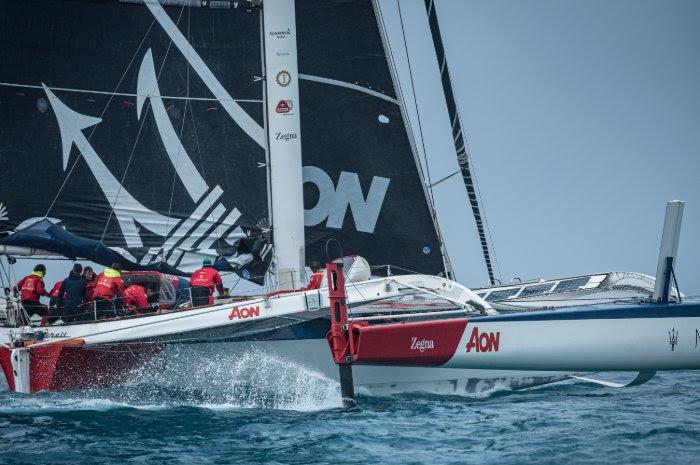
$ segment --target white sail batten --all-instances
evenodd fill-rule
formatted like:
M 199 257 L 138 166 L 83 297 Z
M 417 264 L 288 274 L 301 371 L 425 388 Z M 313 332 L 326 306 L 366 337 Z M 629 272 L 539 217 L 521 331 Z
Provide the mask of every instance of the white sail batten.
M 279 289 L 299 288 L 304 279 L 305 249 L 303 191 L 300 187 L 303 183 L 300 123 L 295 2 L 287 0 L 266 0 L 263 9 L 264 48 L 265 53 L 267 129 L 269 157 L 272 229 L 275 248 L 275 257 L 273 261 Z

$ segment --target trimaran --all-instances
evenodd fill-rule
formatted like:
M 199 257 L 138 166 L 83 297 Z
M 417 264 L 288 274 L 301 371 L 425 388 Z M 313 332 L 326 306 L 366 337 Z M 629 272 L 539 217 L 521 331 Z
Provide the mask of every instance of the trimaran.
M 408 118 L 380 1 L 327 2 L 310 0 L 218 1 L 180 0 L 114 0 L 105 2 L 32 0 L 3 3 L 0 33 L 4 66 L 0 78 L 3 154 L 21 149 L 32 155 L 3 158 L 0 211 L 6 231 L 0 245 L 9 265 L 17 257 L 57 256 L 105 264 L 120 261 L 128 279 L 157 291 L 159 311 L 141 316 L 38 326 L 7 291 L 4 326 L 0 330 L 0 362 L 11 389 L 21 392 L 103 386 L 129 379 L 133 369 L 186 343 L 192 354 L 241 353 L 256 348 L 337 377 L 336 364 L 355 365 L 354 382 L 377 392 L 417 390 L 457 393 L 484 390 L 498 382 L 513 388 L 533 386 L 596 371 L 619 370 L 640 372 L 631 385 L 648 381 L 656 370 L 699 368 L 700 303 L 683 299 L 672 279 L 684 203 L 668 203 L 656 279 L 636 273 L 608 273 L 506 285 L 496 283 L 433 1 L 424 1 L 458 156 L 455 174 L 462 175 L 492 285 L 473 291 L 454 281 L 429 190 L 444 179 L 429 183 Z M 205 257 L 214 258 L 217 269 L 236 272 L 242 279 L 275 285 L 275 292 L 219 299 L 213 306 L 190 308 L 186 279 L 181 279 Z M 309 260 L 333 261 L 328 268 L 329 279 L 318 290 L 301 290 Z M 13 285 L 10 273 L 2 268 L 5 288 Z M 37 44 L 30 54 L 22 47 Z

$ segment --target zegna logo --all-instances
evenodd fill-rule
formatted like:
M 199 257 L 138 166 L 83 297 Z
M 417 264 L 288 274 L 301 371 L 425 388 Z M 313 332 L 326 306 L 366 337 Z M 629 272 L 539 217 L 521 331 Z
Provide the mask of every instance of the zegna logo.
M 390 181 L 389 178 L 374 176 L 366 197 L 363 194 L 357 173 L 341 172 L 336 186 L 328 174 L 320 168 L 306 165 L 303 169 L 303 183 L 313 183 L 319 190 L 319 199 L 315 206 L 305 211 L 305 226 L 315 226 L 326 220 L 326 228 L 341 229 L 349 206 L 352 213 L 357 231 L 373 233 L 377 222 Z
M 421 352 L 435 348 L 435 342 L 431 339 L 422 339 L 420 340 L 416 337 L 411 337 L 411 343 L 410 350 L 417 350 Z

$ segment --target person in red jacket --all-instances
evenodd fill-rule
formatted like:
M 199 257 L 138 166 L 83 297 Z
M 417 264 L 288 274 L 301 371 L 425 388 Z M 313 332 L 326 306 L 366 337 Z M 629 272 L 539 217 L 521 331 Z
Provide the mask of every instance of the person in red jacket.
M 148 297 L 145 289 L 141 286 L 136 284 L 132 284 L 126 288 L 125 292 L 127 297 L 126 300 L 127 306 L 137 315 L 142 313 L 149 308 Z
M 125 290 L 124 284 L 121 276 L 119 263 L 114 262 L 111 267 L 106 267 L 104 271 L 97 276 L 95 288 L 92 295 L 97 316 L 114 316 L 117 310 L 123 308 L 123 301 L 128 300 Z
M 50 292 L 49 291 L 50 296 L 49 307 L 54 307 L 56 306 L 57 298 L 58 300 L 59 291 L 63 282 L 63 280 L 59 280 L 61 281 L 56 282 Z
M 224 290 L 221 277 L 217 271 L 213 268 L 211 259 L 207 258 L 203 260 L 203 266 L 192 273 L 190 282 L 192 301 L 192 306 L 213 305 L 214 301 L 213 294 L 215 287 L 220 295 L 224 295 Z
M 319 262 L 314 261 L 310 266 L 312 273 L 309 283 L 306 287 L 302 288 L 302 290 L 309 290 L 320 289 L 324 276 L 323 270 Z
M 86 281 L 85 296 L 85 303 L 88 308 L 93 300 L 93 295 L 96 284 L 96 276 L 92 268 L 93 267 L 88 266 L 83 268 L 83 277 Z
M 19 290 L 21 303 L 29 315 L 37 314 L 43 317 L 47 315 L 48 311 L 47 307 L 41 304 L 40 300 L 41 296 L 50 297 L 50 294 L 46 291 L 43 279 L 46 272 L 46 267 L 42 264 L 37 264 L 31 274 L 26 276 L 19 281 L 15 287 L 15 291 Z

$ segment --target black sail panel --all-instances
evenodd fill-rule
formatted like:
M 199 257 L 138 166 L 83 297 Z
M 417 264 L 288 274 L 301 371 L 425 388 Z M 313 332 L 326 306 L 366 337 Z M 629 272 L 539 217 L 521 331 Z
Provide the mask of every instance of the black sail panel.
M 371 1 L 329 1 L 297 0 L 296 5 L 300 83 L 302 149 L 303 153 L 306 238 L 307 260 L 324 261 L 341 253 L 362 255 L 373 265 L 393 265 L 414 271 L 435 274 L 443 272 L 444 266 L 440 244 L 394 87 L 379 27 Z
M 0 3 L 0 162 L 3 167 L 0 177 L 0 228 L 7 232 L 27 226 L 45 217 L 80 237 L 102 242 L 137 264 L 149 266 L 162 260 L 184 272 L 201 262 L 202 256 L 236 256 L 241 242 L 255 243 L 268 218 L 265 161 L 262 100 L 259 11 L 248 11 L 238 2 L 164 2 L 168 7 L 154 2 L 127 1 L 27 0 Z M 265 269 L 246 259 L 245 277 L 262 274 Z M 264 258 L 260 247 L 251 254 L 256 264 Z

